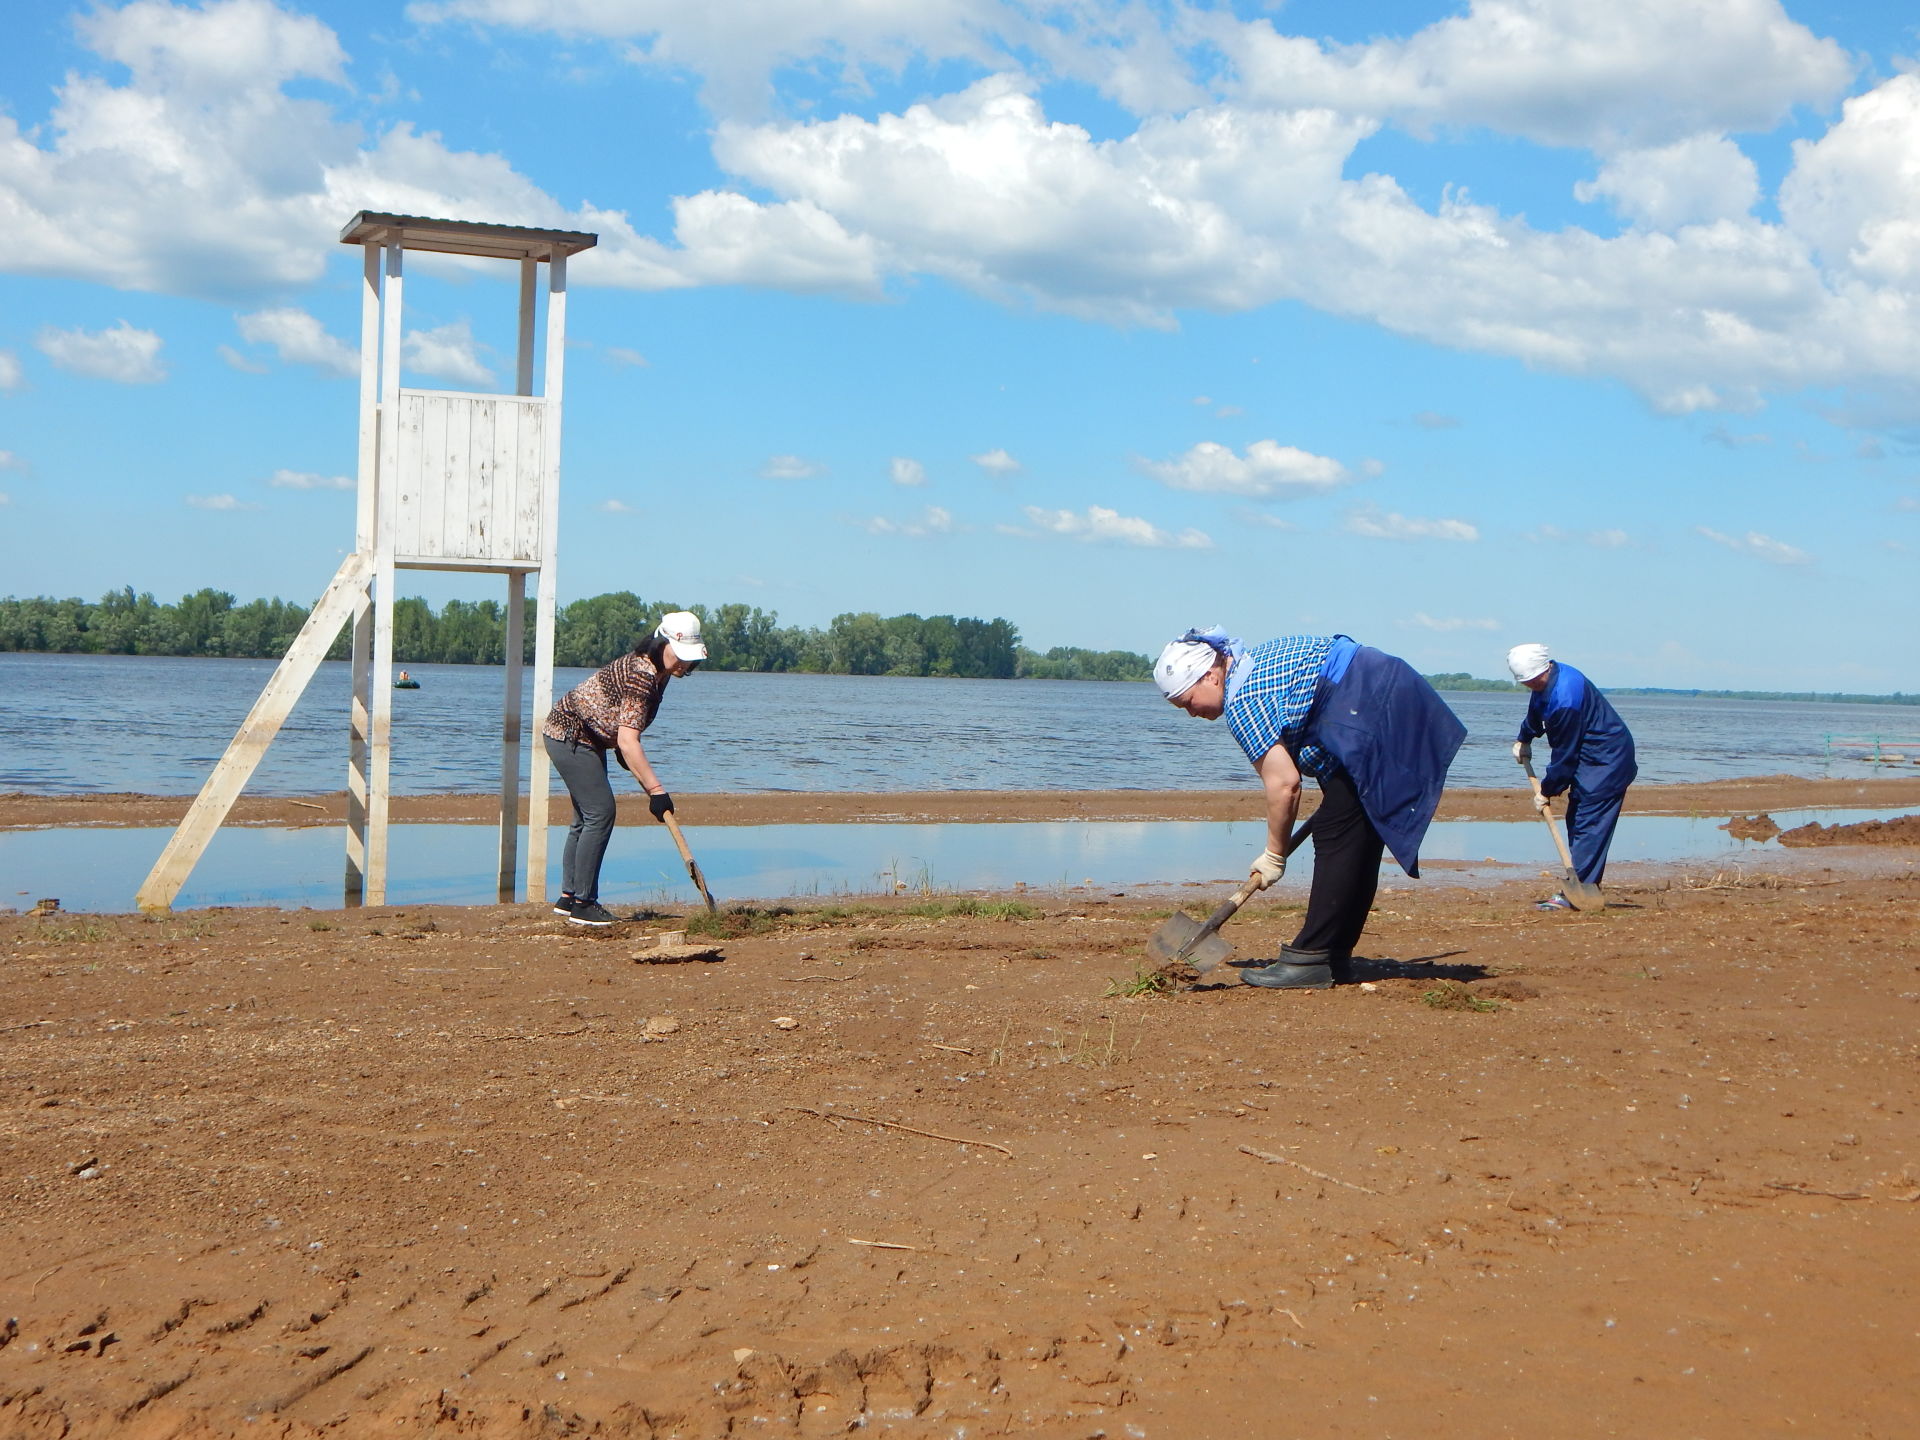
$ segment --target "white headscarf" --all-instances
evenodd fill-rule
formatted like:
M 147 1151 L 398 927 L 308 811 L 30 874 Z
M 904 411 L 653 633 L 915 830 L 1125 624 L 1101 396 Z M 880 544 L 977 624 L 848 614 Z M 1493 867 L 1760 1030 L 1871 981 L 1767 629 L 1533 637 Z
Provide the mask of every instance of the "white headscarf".
M 1184 693 L 1210 670 L 1216 658 L 1225 657 L 1230 672 L 1245 653 L 1245 645 L 1239 638 L 1228 636 L 1224 628 L 1216 625 L 1204 628 L 1192 628 L 1164 648 L 1154 667 L 1156 683 L 1170 701 Z
M 1202 641 L 1175 640 L 1165 646 L 1154 666 L 1154 678 L 1163 695 L 1170 700 L 1183 694 L 1201 679 L 1212 667 L 1218 655 L 1214 648 Z
M 1539 643 L 1527 643 L 1513 646 L 1507 654 L 1507 665 L 1516 682 L 1524 683 L 1544 673 L 1550 665 L 1550 654 L 1547 646 Z

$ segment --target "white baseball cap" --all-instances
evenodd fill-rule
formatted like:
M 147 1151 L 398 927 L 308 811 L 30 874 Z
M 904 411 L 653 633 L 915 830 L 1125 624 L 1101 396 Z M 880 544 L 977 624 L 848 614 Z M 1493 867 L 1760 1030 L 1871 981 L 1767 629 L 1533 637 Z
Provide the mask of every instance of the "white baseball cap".
M 1507 654 L 1507 664 L 1516 682 L 1524 683 L 1539 676 L 1546 671 L 1550 663 L 1550 654 L 1547 645 L 1536 643 L 1526 643 L 1512 647 Z
M 708 650 L 702 640 L 701 620 L 692 612 L 676 611 L 664 615 L 656 628 L 655 634 L 667 639 L 674 654 L 682 661 L 696 661 L 708 658 Z

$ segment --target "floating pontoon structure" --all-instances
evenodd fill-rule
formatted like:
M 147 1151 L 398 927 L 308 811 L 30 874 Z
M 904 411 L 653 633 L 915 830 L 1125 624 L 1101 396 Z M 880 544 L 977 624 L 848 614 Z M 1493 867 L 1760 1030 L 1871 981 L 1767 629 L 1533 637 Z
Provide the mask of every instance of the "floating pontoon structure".
M 526 585 L 529 574 L 538 576 L 532 713 L 542 717 L 552 703 L 567 258 L 598 243 L 596 234 L 363 212 L 342 230 L 341 243 L 364 247 L 359 452 L 355 547 L 327 588 L 137 894 L 140 907 L 168 909 L 344 624 L 352 624 L 352 681 L 345 886 L 347 905 L 386 903 L 391 719 L 392 628 L 396 570 L 421 569 L 504 574 L 508 592 L 499 795 L 499 896 L 515 899 Z M 428 390 L 401 386 L 403 255 L 408 250 L 518 261 L 520 270 L 517 384 L 513 395 Z M 526 895 L 545 899 L 550 768 L 536 728 L 530 747 Z M 537 281 L 543 263 L 548 279 L 541 393 L 534 392 Z

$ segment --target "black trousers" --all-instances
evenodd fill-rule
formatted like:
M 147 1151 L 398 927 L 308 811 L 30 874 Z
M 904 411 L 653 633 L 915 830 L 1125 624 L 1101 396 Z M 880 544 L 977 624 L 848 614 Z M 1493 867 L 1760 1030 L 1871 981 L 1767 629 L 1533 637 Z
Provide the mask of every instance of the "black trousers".
M 566 742 L 543 736 L 548 755 L 570 794 L 575 818 L 568 831 L 562 858 L 562 889 L 583 901 L 597 901 L 600 870 L 616 816 L 615 800 L 608 778 L 605 752 L 587 744 Z
M 1322 796 L 1310 836 L 1314 854 L 1314 870 L 1306 915 L 1300 932 L 1292 944 L 1296 950 L 1329 951 L 1334 959 L 1350 957 L 1360 938 L 1376 894 L 1385 846 L 1382 838 L 1367 817 L 1351 776 L 1343 768 L 1319 780 Z

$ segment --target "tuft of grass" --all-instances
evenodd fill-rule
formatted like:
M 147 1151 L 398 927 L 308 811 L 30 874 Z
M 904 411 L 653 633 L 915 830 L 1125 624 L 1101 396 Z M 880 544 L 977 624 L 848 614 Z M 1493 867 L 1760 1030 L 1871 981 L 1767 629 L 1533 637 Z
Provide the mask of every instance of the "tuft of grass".
M 320 919 L 313 919 L 308 922 L 309 931 L 320 932 L 331 931 L 334 927 L 331 921 Z
M 1026 920 L 1036 918 L 1038 913 L 1033 906 L 1017 901 L 984 901 L 972 896 L 957 896 L 927 900 L 905 907 L 905 913 L 920 918 L 941 919 L 965 916 L 972 917 Z
M 1129 980 L 1111 980 L 1103 992 L 1103 998 L 1139 998 L 1172 993 L 1176 987 L 1174 979 L 1160 970 L 1140 967 Z
M 1135 1035 L 1132 1045 L 1123 1053 L 1117 1044 L 1117 1020 L 1109 1019 L 1107 1033 L 1103 1041 L 1090 1025 L 1075 1033 L 1070 1044 L 1066 1038 L 1056 1037 L 1050 1044 L 1055 1063 L 1066 1064 L 1087 1068 L 1110 1068 L 1124 1060 L 1130 1060 L 1139 1043 L 1139 1034 Z
M 1477 996 L 1461 981 L 1445 980 L 1421 995 L 1421 1001 L 1430 1008 L 1438 1010 L 1486 1013 L 1503 1008 L 1498 1001 Z
M 56 943 L 90 943 L 113 938 L 115 934 L 114 930 L 98 921 L 90 920 L 75 920 L 51 923 L 41 922 L 35 928 L 35 939 Z

